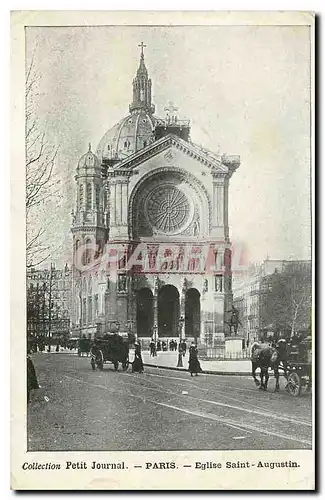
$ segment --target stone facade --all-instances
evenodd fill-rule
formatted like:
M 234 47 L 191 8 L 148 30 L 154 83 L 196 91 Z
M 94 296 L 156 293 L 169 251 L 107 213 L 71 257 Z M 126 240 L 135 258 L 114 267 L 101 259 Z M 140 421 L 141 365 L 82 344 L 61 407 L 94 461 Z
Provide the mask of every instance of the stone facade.
M 135 138 L 121 155 L 116 130 L 106 133 L 95 155 L 90 149 L 79 161 L 76 177 L 77 197 L 72 226 L 74 261 L 73 277 L 74 319 L 75 330 L 93 336 L 99 328 L 107 331 L 113 322 L 119 322 L 120 331 L 131 331 L 141 338 L 159 337 L 164 338 L 183 336 L 204 340 L 206 334 L 219 335 L 227 334 L 227 315 L 232 306 L 231 259 L 228 219 L 228 195 L 229 179 L 240 164 L 239 156 L 215 154 L 196 145 L 189 140 L 190 123 L 169 116 L 164 120 L 152 116 L 154 108 L 151 102 L 151 88 L 142 52 L 138 73 L 133 82 L 133 98 L 128 134 Z M 140 119 L 147 120 L 152 124 L 151 132 L 144 142 L 138 140 Z M 107 147 L 114 150 L 114 155 L 107 155 Z

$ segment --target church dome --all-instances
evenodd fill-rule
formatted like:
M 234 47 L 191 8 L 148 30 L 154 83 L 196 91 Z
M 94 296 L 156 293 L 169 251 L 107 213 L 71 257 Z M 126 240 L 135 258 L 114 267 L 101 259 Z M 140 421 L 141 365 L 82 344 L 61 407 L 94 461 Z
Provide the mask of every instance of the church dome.
M 107 131 L 99 143 L 97 150 L 97 154 L 99 158 L 107 158 L 112 159 L 117 158 L 122 159 L 145 147 L 154 140 L 154 136 L 153 131 L 158 119 L 145 109 L 141 109 L 136 112 L 128 115 Z
M 91 150 L 91 146 L 89 143 L 89 148 L 88 152 L 83 155 L 80 159 L 78 163 L 78 169 L 89 169 L 100 168 L 100 162 L 98 158 Z

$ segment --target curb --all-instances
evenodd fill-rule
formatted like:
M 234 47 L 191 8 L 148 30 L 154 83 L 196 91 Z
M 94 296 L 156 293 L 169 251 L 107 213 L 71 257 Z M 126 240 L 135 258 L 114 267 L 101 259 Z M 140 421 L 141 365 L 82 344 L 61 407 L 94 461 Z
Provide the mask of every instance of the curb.
M 252 372 L 235 372 L 219 371 L 203 370 L 199 373 L 205 374 L 218 375 L 241 376 L 250 376 Z M 177 371 L 188 372 L 188 368 L 183 368 L 171 367 L 160 365 L 156 365 L 148 363 L 144 363 L 143 362 L 144 366 L 162 369 L 167 369 Z

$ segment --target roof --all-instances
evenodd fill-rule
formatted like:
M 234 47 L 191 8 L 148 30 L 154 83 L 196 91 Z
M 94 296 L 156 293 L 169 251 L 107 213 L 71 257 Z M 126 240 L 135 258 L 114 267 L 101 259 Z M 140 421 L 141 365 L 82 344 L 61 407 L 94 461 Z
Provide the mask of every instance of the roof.
M 147 111 L 145 110 L 138 110 L 138 112 L 129 114 L 122 119 L 105 133 L 98 145 L 97 150 L 97 154 L 100 159 L 106 158 L 111 159 L 118 158 L 122 160 L 143 148 L 154 141 L 154 137 L 153 132 L 155 125 L 159 119 Z

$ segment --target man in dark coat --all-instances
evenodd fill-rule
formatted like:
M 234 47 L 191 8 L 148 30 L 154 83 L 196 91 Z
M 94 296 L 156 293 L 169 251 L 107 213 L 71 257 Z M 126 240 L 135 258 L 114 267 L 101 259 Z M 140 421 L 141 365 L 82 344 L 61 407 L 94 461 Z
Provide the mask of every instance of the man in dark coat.
M 32 360 L 31 360 L 30 356 L 27 355 L 27 403 L 31 402 L 30 401 L 30 393 L 32 389 L 38 389 L 39 387 L 34 365 Z

